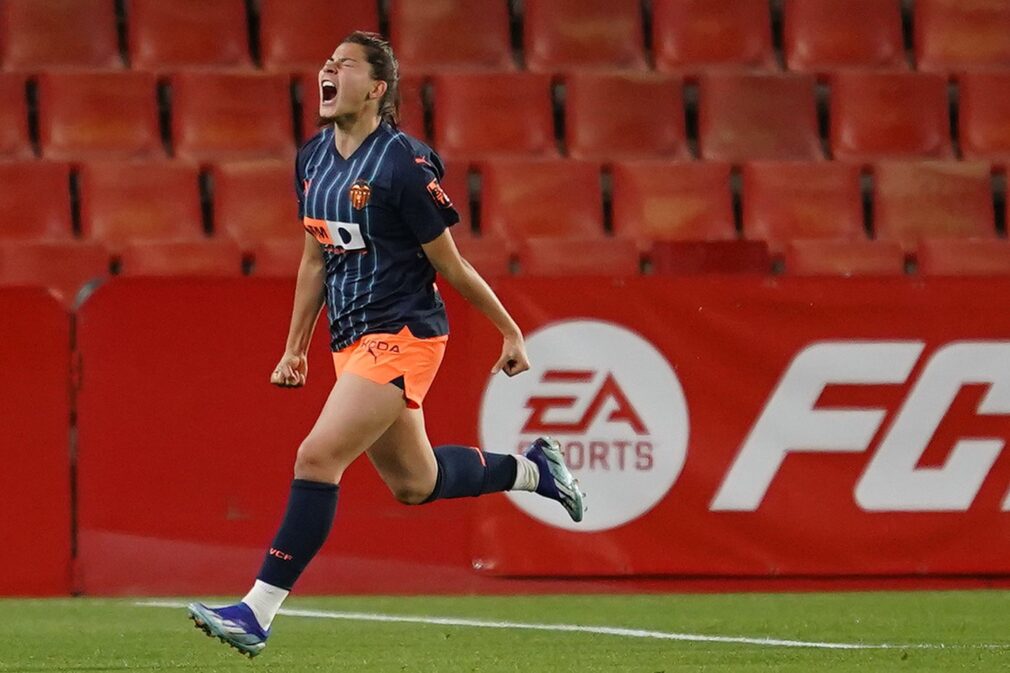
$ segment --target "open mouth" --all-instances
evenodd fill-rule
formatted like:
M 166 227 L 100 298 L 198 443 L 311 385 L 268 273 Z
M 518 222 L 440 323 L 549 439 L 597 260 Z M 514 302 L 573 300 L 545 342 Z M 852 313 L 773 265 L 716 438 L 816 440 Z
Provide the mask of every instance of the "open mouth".
M 321 99 L 323 103 L 330 102 L 336 98 L 338 89 L 334 83 L 329 81 L 323 81 L 321 84 Z

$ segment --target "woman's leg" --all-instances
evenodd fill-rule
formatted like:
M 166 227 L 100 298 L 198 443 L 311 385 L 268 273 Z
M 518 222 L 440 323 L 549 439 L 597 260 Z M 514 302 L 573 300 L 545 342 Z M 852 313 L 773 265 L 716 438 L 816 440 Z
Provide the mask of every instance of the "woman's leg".
M 420 504 L 433 492 L 438 474 L 438 466 L 425 429 L 423 411 L 419 408 L 405 408 L 396 420 L 367 452 L 368 457 L 397 500 L 406 504 Z
M 534 490 L 538 482 L 537 466 L 522 456 L 486 453 L 475 447 L 454 445 L 446 445 L 432 448 L 426 433 L 422 409 L 404 409 L 398 418 L 366 453 L 395 497 L 404 504 L 420 504 L 447 498 L 470 497 L 509 490 Z
M 392 384 L 379 384 L 351 373 L 344 373 L 334 386 L 315 425 L 298 449 L 288 506 L 280 527 L 266 556 L 253 588 L 242 601 L 252 609 L 263 628 L 268 628 L 281 604 L 301 574 L 326 540 L 333 522 L 337 501 L 338 485 L 345 469 L 367 448 L 392 425 L 405 406 L 401 390 Z

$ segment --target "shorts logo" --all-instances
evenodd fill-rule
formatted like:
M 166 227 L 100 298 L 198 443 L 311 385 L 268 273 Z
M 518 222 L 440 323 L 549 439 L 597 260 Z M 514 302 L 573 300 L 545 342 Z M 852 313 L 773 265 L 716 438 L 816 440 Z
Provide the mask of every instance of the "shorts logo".
M 352 185 L 349 190 L 349 194 L 352 205 L 357 210 L 361 210 L 365 208 L 369 201 L 371 194 L 371 188 L 367 181 L 359 178 Z
M 376 339 L 366 339 L 363 343 L 368 353 L 372 356 L 374 361 L 377 362 L 379 353 L 400 353 L 400 347 L 396 344 L 391 344 L 388 342 Z
M 434 179 L 428 183 L 427 188 L 434 201 L 442 208 L 448 208 L 452 206 L 451 199 L 439 183 L 437 179 Z
M 593 506 L 581 523 L 575 525 L 557 504 L 527 493 L 508 492 L 507 497 L 522 512 L 549 525 L 578 532 L 612 529 L 640 518 L 660 502 L 674 484 L 686 462 L 689 432 L 688 410 L 684 392 L 670 364 L 654 346 L 635 332 L 611 323 L 584 319 L 558 322 L 531 333 L 526 342 L 533 368 L 525 376 L 510 380 L 495 376 L 488 382 L 481 405 L 480 429 L 482 445 L 488 452 L 509 453 L 521 451 L 538 436 L 548 435 L 561 442 L 568 466 L 593 498 Z

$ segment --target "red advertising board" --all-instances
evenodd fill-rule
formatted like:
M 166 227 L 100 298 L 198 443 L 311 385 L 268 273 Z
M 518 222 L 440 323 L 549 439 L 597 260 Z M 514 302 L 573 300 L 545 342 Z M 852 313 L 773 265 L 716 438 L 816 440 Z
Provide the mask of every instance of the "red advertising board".
M 71 497 L 70 394 L 71 358 L 70 317 L 59 301 L 42 289 L 8 288 L 0 291 L 0 371 L 4 372 L 5 383 L 0 395 L 0 498 L 0 534 L 5 550 L 0 556 L 0 595 L 59 595 L 69 593 L 71 586 Z
M 653 278 L 505 279 L 495 287 L 526 332 L 533 369 L 519 377 L 489 376 L 502 343 L 491 325 L 447 291 L 452 330 L 446 361 L 424 406 L 432 443 L 478 443 L 489 451 L 515 451 L 540 433 L 559 437 L 589 497 L 585 522 L 572 525 L 558 504 L 519 493 L 409 507 L 397 504 L 366 461 L 357 462 L 345 477 L 333 535 L 298 587 L 301 593 L 583 590 L 613 588 L 596 577 L 733 579 L 1010 575 L 1010 460 L 1002 449 L 1010 433 L 1010 279 Z M 293 288 L 287 282 L 250 279 L 207 281 L 120 279 L 103 288 L 80 310 L 77 333 L 84 369 L 79 397 L 78 589 L 93 594 L 235 593 L 247 588 L 283 510 L 295 450 L 317 414 L 333 378 L 323 328 L 312 345 L 310 385 L 301 391 L 277 390 L 265 382 L 284 342 Z M 547 576 L 587 581 L 542 583 Z
M 620 281 L 509 279 L 497 288 L 526 331 L 533 369 L 515 380 L 489 379 L 476 363 L 468 376 L 485 381 L 477 423 L 485 450 L 514 450 L 539 434 L 555 434 L 567 448 L 569 463 L 588 493 L 588 511 L 583 524 L 572 524 L 557 505 L 526 496 L 481 500 L 473 542 L 474 566 L 494 575 L 830 576 L 1007 574 L 1010 570 L 1010 457 L 1003 449 L 1010 432 L 1010 287 L 1008 279 L 937 279 L 923 280 L 823 279 L 638 278 Z M 475 320 L 472 348 L 495 349 L 496 336 Z
M 268 376 L 282 353 L 290 317 L 293 282 L 260 279 L 214 280 L 118 279 L 100 289 L 79 312 L 78 338 L 83 364 L 79 402 L 78 540 L 77 588 L 89 594 L 236 593 L 249 587 L 284 511 L 297 448 L 314 421 L 334 380 L 326 327 L 321 325 L 310 348 L 308 386 L 295 391 L 269 386 Z M 397 503 L 364 457 L 344 475 L 336 523 L 331 538 L 298 586 L 300 592 L 411 592 L 466 588 L 469 582 L 486 582 L 469 568 L 469 505 L 455 501 L 411 508 Z M 452 408 L 455 393 L 448 379 L 431 390 L 430 405 Z M 444 434 L 461 421 L 449 412 L 444 426 L 429 422 L 434 441 L 450 441 Z M 447 362 L 448 377 L 456 365 Z

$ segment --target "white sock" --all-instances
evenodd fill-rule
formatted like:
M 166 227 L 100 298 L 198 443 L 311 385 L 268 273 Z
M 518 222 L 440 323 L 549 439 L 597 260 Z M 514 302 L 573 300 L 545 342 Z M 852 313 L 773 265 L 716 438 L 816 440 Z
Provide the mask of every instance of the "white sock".
M 289 594 L 289 591 L 274 586 L 256 579 L 253 587 L 241 601 L 250 607 L 260 625 L 264 630 L 269 629 L 272 622 L 283 602 Z
M 517 465 L 517 472 L 515 482 L 510 490 L 517 491 L 535 491 L 539 482 L 540 474 L 538 465 L 524 456 L 520 455 L 514 455 Z

